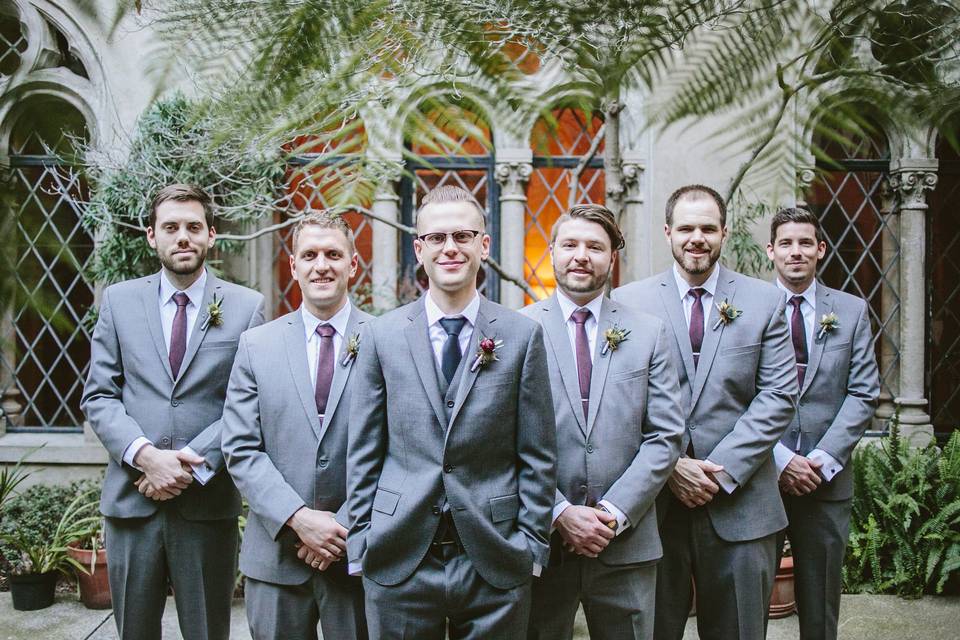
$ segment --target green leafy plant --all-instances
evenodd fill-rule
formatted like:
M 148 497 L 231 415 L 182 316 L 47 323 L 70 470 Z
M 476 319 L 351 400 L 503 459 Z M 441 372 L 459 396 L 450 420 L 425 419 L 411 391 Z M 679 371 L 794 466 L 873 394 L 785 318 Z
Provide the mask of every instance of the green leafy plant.
M 0 521 L 2 521 L 4 511 L 4 507 L 19 485 L 25 481 L 31 474 L 23 466 L 26 459 L 44 445 L 28 450 L 17 462 L 14 466 L 4 466 L 0 471 Z
M 765 203 L 749 202 L 739 192 L 729 205 L 727 222 L 729 231 L 723 252 L 723 262 L 730 268 L 739 272 L 756 277 L 761 277 L 770 268 L 770 262 L 763 247 L 754 237 L 753 230 L 758 223 L 769 218 L 774 212 L 774 208 Z
M 843 571 L 845 590 L 852 592 L 890 593 L 911 597 L 942 592 L 952 577 L 960 576 L 960 431 L 955 432 L 942 450 L 932 444 L 922 448 L 913 447 L 901 437 L 896 419 L 893 419 L 889 436 L 878 446 L 865 446 L 855 456 L 855 492 L 848 551 Z

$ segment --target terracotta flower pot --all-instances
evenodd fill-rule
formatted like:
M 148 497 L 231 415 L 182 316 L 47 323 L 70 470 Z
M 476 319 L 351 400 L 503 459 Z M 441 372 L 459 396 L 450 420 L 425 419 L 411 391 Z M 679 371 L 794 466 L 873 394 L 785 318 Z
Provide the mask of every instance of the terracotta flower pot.
M 795 592 L 794 588 L 793 557 L 782 557 L 780 565 L 775 577 L 769 610 L 769 618 L 774 619 L 787 617 L 795 613 L 796 607 Z
M 81 600 L 88 609 L 110 609 L 112 604 L 108 578 L 106 554 L 105 549 L 101 548 L 97 552 L 96 560 L 93 565 L 93 571 L 89 573 L 77 572 Z M 70 544 L 68 548 L 68 554 L 77 561 L 89 571 L 91 567 L 92 550 L 78 548 Z
M 38 574 L 10 575 L 9 581 L 13 605 L 14 609 L 21 611 L 30 611 L 42 609 L 53 605 L 58 574 L 55 570 L 47 573 Z

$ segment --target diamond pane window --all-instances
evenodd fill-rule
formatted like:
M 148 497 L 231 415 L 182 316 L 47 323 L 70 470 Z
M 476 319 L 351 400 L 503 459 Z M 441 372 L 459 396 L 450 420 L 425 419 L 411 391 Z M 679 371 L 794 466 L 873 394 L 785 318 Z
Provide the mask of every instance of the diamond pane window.
M 78 202 L 87 199 L 85 180 L 44 151 L 65 149 L 70 136 L 86 137 L 86 126 L 80 113 L 60 100 L 44 99 L 30 105 L 15 123 L 10 143 L 15 217 L 11 232 L 10 254 L 14 264 L 13 299 L 4 327 L 4 343 L 0 358 L 0 394 L 11 394 L 21 407 L 17 424 L 8 424 L 12 431 L 19 427 L 80 429 L 83 419 L 79 404 L 88 364 L 90 331 L 84 321 L 94 302 L 94 286 L 82 277 L 93 252 L 93 239 L 82 225 Z
M 0 76 L 12 76 L 20 67 L 22 54 L 26 51 L 28 43 L 23 33 L 21 25 L 16 15 L 0 15 Z
M 588 152 L 602 125 L 602 119 L 597 114 L 589 115 L 578 109 L 566 107 L 554 110 L 552 120 L 541 119 L 535 124 L 532 134 L 532 147 L 534 155 L 534 169 L 527 185 L 527 199 L 525 221 L 525 255 L 524 278 L 542 298 L 551 295 L 556 287 L 549 252 L 550 233 L 553 224 L 562 213 L 568 209 L 571 177 L 577 165 Z M 592 160 L 580 175 L 577 187 L 576 203 L 604 203 L 605 184 L 602 166 L 603 145 L 601 141 Z
M 875 336 L 875 349 L 880 370 L 881 392 L 887 399 L 897 396 L 900 357 L 899 340 L 899 323 L 900 309 L 899 282 L 900 240 L 896 220 L 884 207 L 882 190 L 886 182 L 889 168 L 889 155 L 885 141 L 880 134 L 853 135 L 843 144 L 831 142 L 823 147 L 830 160 L 818 161 L 818 177 L 813 184 L 807 200 L 812 211 L 818 215 L 827 240 L 827 253 L 818 268 L 818 276 L 827 285 L 866 299 Z

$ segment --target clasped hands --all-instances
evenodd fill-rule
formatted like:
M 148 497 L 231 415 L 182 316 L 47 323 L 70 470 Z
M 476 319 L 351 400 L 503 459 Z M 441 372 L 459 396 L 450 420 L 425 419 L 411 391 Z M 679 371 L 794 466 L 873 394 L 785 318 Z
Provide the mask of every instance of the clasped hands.
M 678 461 L 668 480 L 668 486 L 675 496 L 688 508 L 695 508 L 709 503 L 720 490 L 720 484 L 713 475 L 723 470 L 722 466 L 704 460 L 700 460 L 688 457 L 682 457 Z
M 794 496 L 800 496 L 808 494 L 815 490 L 821 484 L 822 480 L 819 472 L 823 464 L 804 456 L 796 454 L 789 462 L 780 474 L 779 485 L 782 492 Z
M 144 473 L 134 482 L 141 494 L 156 501 L 169 500 L 181 494 L 193 480 L 193 473 L 191 465 L 199 465 L 204 463 L 204 459 L 198 455 L 182 450 L 162 450 L 148 444 L 142 447 L 135 456 L 134 462 Z
M 564 547 L 568 550 L 587 557 L 595 558 L 604 550 L 616 534 L 614 530 L 610 528 L 609 523 L 617 521 L 613 514 L 592 507 L 577 505 L 572 505 L 565 508 L 557 518 L 555 524 L 564 542 Z
M 324 571 L 333 563 L 340 560 L 346 552 L 346 543 L 347 531 L 335 518 L 332 512 L 315 510 L 303 506 L 288 519 L 286 524 L 299 536 L 297 556 L 306 564 L 319 571 Z

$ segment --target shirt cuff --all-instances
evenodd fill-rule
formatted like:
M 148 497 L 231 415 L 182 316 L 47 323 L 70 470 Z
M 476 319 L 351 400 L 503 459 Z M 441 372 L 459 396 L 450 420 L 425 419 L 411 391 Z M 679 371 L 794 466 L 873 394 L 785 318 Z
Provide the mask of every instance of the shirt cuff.
M 559 517 L 564 510 L 569 507 L 572 506 L 570 502 L 566 500 L 564 500 L 554 506 L 552 514 L 551 526 L 551 530 L 556 529 L 556 522 Z
M 619 535 L 631 525 L 627 517 L 621 510 L 606 499 L 601 499 L 598 504 L 606 508 L 616 519 L 618 526 L 615 533 Z
M 733 478 L 725 471 L 720 471 L 713 474 L 715 479 L 719 483 L 721 488 L 728 494 L 732 494 L 739 486 Z M 706 460 L 706 462 L 711 462 L 710 460 Z
M 122 458 L 123 462 L 124 462 L 138 471 L 143 471 L 140 467 L 134 464 L 134 460 L 139 452 L 144 446 L 153 444 L 150 440 L 142 436 L 135 439 L 124 451 Z
M 774 458 L 777 471 L 779 476 L 796 454 L 780 442 L 775 445 L 774 452 Z
M 822 450 L 818 449 L 814 449 L 808 454 L 807 458 L 814 461 L 822 464 L 819 472 L 827 482 L 831 481 L 839 472 L 843 470 L 843 466 L 834 458 Z
M 351 576 L 362 576 L 362 562 L 350 562 L 348 565 L 348 574 Z
M 532 575 L 535 577 L 540 577 L 542 572 L 542 567 L 539 563 L 534 563 L 533 566 L 532 571 Z
M 215 475 L 214 471 L 204 461 L 203 463 L 196 465 L 191 464 L 192 472 L 193 477 L 202 485 L 206 485 Z M 198 455 L 191 447 L 186 446 L 181 450 L 193 455 Z

